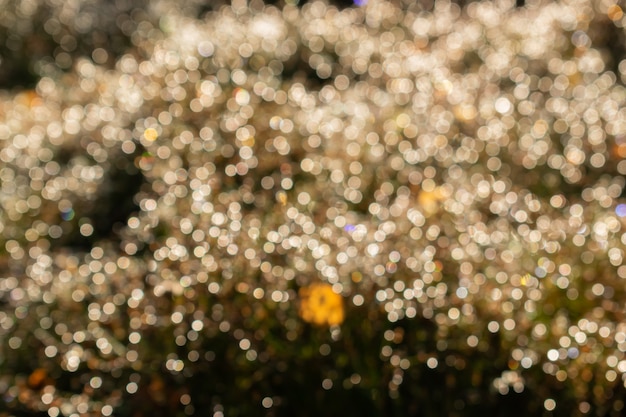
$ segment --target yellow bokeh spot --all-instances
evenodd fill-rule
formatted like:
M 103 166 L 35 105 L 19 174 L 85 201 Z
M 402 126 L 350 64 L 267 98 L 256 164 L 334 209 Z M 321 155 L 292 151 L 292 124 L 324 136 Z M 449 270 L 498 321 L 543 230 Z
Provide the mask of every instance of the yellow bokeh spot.
M 456 119 L 460 120 L 465 122 L 474 120 L 478 115 L 476 107 L 470 104 L 462 104 L 454 107 L 453 110 Z
M 158 137 L 158 133 L 156 129 L 153 128 L 149 128 L 144 131 L 144 136 L 146 140 L 151 141 L 155 141 Z
M 301 300 L 299 314 L 304 321 L 321 326 L 328 325 L 326 326 L 340 325 L 344 320 L 344 308 L 342 296 L 334 292 L 331 285 L 323 283 L 316 283 L 300 289 L 299 294 Z
M 435 190 L 431 191 L 426 191 L 422 190 L 418 195 L 417 200 L 418 204 L 421 208 L 425 216 L 428 217 L 436 213 L 439 209 L 439 205 L 441 201 L 445 199 L 441 189 L 438 186 Z
M 253 136 L 249 136 L 249 137 L 243 140 L 242 143 L 243 146 L 247 146 L 251 147 L 254 146 L 255 142 L 255 138 Z
M 520 282 L 522 286 L 527 286 L 530 278 L 530 274 L 526 273 L 528 274 L 523 275 L 521 278 Z
M 284 206 L 286 205 L 288 200 L 287 198 L 287 194 L 283 191 L 280 191 L 276 194 L 276 198 L 279 203 Z

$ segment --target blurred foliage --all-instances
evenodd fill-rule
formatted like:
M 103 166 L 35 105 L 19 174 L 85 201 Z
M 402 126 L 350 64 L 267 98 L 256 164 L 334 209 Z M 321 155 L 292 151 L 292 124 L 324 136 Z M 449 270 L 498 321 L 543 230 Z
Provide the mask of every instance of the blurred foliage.
M 249 416 L 622 415 L 625 401 L 626 335 L 624 296 L 626 105 L 623 4 L 610 0 L 454 2 L 446 1 L 293 2 L 111 1 L 0 0 L 0 303 L 0 416 Z

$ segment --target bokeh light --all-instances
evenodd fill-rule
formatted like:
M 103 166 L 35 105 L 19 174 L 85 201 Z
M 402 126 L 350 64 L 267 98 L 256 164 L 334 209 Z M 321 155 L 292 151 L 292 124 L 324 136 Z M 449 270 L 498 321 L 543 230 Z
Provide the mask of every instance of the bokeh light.
M 491 415 L 495 410 L 524 408 L 526 414 L 619 415 L 625 405 L 626 328 L 624 324 L 626 139 L 626 65 L 620 44 L 626 23 L 622 4 L 613 0 L 437 2 L 367 0 L 341 7 L 323 1 L 266 3 L 256 0 L 210 6 L 194 0 L 142 2 L 10 0 L 0 6 L 0 78 L 15 80 L 0 85 L 0 412 L 60 415 L 303 415 L 314 410 L 365 415 Z

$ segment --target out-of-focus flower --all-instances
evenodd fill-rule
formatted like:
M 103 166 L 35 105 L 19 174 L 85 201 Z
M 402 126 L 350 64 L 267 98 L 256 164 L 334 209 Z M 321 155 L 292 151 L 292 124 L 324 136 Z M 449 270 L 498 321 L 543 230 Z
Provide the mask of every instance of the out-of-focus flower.
M 341 296 L 334 292 L 331 285 L 323 283 L 317 283 L 300 289 L 299 294 L 301 299 L 300 310 L 299 312 L 302 319 L 310 323 L 321 326 L 326 325 L 330 326 L 342 324 L 344 317 L 344 311 L 343 300 Z

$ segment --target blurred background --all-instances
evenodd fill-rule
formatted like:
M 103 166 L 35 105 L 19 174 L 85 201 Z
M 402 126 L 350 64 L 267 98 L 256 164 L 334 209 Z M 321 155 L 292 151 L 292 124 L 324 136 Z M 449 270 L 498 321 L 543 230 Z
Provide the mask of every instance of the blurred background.
M 511 1 L 253 1 L 0 0 L 0 416 L 310 416 L 460 416 L 571 415 L 618 416 L 624 414 L 626 358 L 625 285 L 626 70 L 623 3 L 615 0 Z

